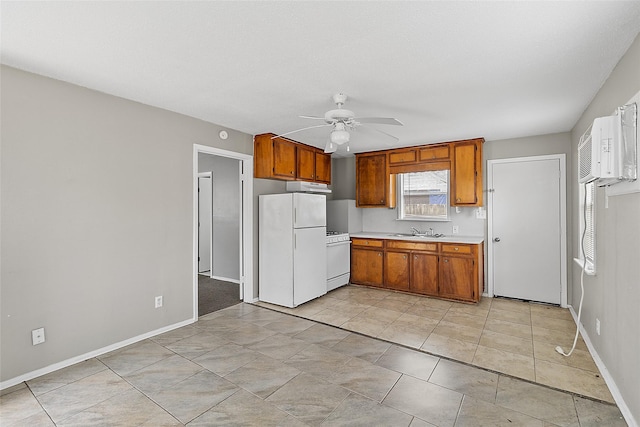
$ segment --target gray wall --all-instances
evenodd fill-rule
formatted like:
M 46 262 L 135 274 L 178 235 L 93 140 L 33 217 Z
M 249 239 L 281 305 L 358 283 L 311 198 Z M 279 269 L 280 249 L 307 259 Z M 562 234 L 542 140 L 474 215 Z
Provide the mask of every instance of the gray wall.
M 596 201 L 596 263 L 597 275 L 584 277 L 585 293 L 582 322 L 595 348 L 617 385 L 636 422 L 640 422 L 640 334 L 638 330 L 640 323 L 640 259 L 638 252 L 640 241 L 640 193 L 609 197 L 607 209 L 603 189 L 598 189 Z M 578 121 L 571 134 L 573 163 L 573 176 L 576 176 L 577 146 L 580 138 L 594 118 L 611 115 L 616 107 L 623 105 L 640 90 L 640 35 L 631 46 Z M 580 268 L 572 262 L 573 276 L 572 284 L 573 292 L 572 304 L 577 311 L 580 295 Z M 576 208 L 573 213 L 573 257 L 579 257 L 578 213 Z M 578 185 L 572 191 L 572 204 L 578 207 Z M 595 332 L 595 318 L 601 320 L 601 336 Z
M 203 153 L 199 153 L 198 158 L 199 172 L 212 172 L 212 242 L 213 256 L 212 275 L 217 279 L 240 281 L 240 227 L 241 221 L 239 176 L 240 160 Z
M 355 199 L 356 195 L 355 186 L 355 156 L 339 158 L 332 158 L 332 191 L 331 198 L 336 200 L 347 199 Z
M 0 380 L 4 381 L 190 318 L 193 314 L 192 253 L 193 207 L 192 193 L 193 143 L 207 145 L 247 154 L 252 154 L 252 136 L 227 129 L 230 137 L 224 142 L 217 137 L 220 126 L 7 67 L 1 66 L 1 231 L 1 273 L 0 297 L 1 321 Z M 31 345 L 31 329 L 46 327 L 46 343 L 36 346 Z M 155 295 L 164 295 L 164 308 L 154 309 Z

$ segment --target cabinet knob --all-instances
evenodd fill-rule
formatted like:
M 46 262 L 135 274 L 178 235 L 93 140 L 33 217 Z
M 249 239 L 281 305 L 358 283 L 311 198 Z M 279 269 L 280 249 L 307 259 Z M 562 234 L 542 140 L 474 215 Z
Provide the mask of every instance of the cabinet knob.
M 379 251 L 378 256 L 382 256 L 382 253 L 380 252 Z
M 455 247 L 454 250 L 457 251 L 460 249 L 457 247 Z
M 418 258 L 417 255 L 414 255 L 414 259 L 418 260 L 416 259 Z
M 384 203 L 384 200 L 381 199 L 380 202 L 381 204 Z
M 458 198 L 457 197 L 456 202 L 460 202 L 461 200 L 462 199 Z
M 403 259 L 406 259 L 406 255 L 403 255 Z

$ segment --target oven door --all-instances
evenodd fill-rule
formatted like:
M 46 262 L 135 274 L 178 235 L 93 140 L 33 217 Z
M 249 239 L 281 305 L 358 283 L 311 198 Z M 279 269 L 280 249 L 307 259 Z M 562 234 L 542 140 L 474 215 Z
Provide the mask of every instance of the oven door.
M 327 244 L 327 292 L 340 286 L 348 284 L 350 272 L 350 241 L 340 241 L 342 242 L 331 243 Z

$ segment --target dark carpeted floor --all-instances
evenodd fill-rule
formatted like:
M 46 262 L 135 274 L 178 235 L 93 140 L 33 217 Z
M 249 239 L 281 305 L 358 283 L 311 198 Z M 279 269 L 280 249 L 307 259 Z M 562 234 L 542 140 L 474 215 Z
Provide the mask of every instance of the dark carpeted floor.
M 213 279 L 203 275 L 198 275 L 198 316 L 202 316 L 209 313 L 240 303 L 239 292 L 239 284 Z

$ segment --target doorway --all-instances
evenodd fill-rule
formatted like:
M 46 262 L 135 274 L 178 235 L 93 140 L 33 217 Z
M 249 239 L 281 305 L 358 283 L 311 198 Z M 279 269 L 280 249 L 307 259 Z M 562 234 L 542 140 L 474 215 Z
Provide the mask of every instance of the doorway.
M 208 292 L 204 286 L 218 286 L 218 294 L 232 302 L 247 301 L 254 301 L 252 249 L 253 245 L 252 216 L 253 210 L 251 173 L 253 169 L 252 156 L 194 144 L 193 171 L 194 223 L 193 232 L 193 315 L 194 321 L 203 314 L 201 304 L 203 299 L 216 299 L 215 304 L 225 303 L 214 293 Z M 211 194 L 210 201 L 200 197 L 204 186 L 204 191 Z M 233 298 L 227 298 L 230 289 L 235 289 Z M 206 263 L 209 268 L 207 273 L 204 269 Z M 201 240 L 202 231 L 206 236 Z M 202 259 L 209 257 L 208 261 Z
M 487 175 L 489 197 L 488 212 L 488 292 L 489 296 L 501 296 L 567 306 L 566 249 L 566 177 L 565 154 L 494 160 L 489 160 Z

